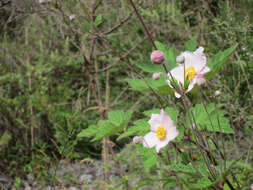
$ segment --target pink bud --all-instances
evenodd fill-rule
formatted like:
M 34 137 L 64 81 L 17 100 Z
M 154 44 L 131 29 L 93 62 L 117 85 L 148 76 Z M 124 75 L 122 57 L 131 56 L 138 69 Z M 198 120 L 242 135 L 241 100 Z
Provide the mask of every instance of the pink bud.
M 162 64 L 165 59 L 163 52 L 159 51 L 160 50 L 156 50 L 152 52 L 151 57 L 151 61 L 155 64 Z
M 152 76 L 153 79 L 155 80 L 159 80 L 161 75 L 160 71 L 159 73 L 154 73 Z
M 133 142 L 136 144 L 140 144 L 143 140 L 141 136 L 136 136 L 133 138 Z
M 251 190 L 253 190 L 253 184 L 251 184 Z

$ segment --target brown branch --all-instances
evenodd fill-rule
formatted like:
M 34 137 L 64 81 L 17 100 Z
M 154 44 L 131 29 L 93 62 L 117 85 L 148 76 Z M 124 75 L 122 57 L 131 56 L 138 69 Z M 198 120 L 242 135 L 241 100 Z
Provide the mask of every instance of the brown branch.
M 144 22 L 141 16 L 138 11 L 137 7 L 135 5 L 132 0 L 129 0 L 131 5 L 132 5 L 133 8 L 137 16 L 146 32 L 151 41 L 152 44 L 155 49 L 157 49 L 157 48 L 151 35 Z
M 108 70 L 116 65 L 122 60 L 124 59 L 131 53 L 141 44 L 149 37 L 145 36 L 141 41 L 136 44 L 122 56 L 120 58 L 119 57 L 117 61 L 111 64 L 106 66 L 106 67 L 102 69 L 97 71 L 97 73 L 100 73 L 105 71 Z
M 117 24 L 109 30 L 108 31 L 103 33 L 103 35 L 107 35 L 110 34 L 119 28 L 128 21 L 129 21 L 132 16 L 134 12 L 131 12 L 126 18 L 122 20 Z

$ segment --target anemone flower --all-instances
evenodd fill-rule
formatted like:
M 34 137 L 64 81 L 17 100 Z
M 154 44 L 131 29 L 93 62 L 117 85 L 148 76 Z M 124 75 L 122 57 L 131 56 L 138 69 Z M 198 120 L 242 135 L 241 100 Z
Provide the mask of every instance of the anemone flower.
M 205 83 L 205 81 L 204 74 L 205 74 L 211 70 L 206 66 L 206 57 L 204 53 L 204 49 L 203 47 L 199 47 L 198 49 L 193 52 L 187 51 L 186 51 L 182 53 L 177 57 L 177 61 L 183 63 L 178 66 L 170 71 L 167 82 L 170 87 L 173 88 L 173 86 L 171 82 L 172 77 L 176 80 L 181 88 L 185 87 L 185 82 L 189 80 L 189 83 L 186 88 L 187 89 L 181 89 L 179 90 L 184 90 L 185 92 L 189 92 L 194 86 L 195 84 L 200 85 L 204 83 Z M 175 92 L 175 96 L 180 99 L 181 95 L 177 92 Z
M 169 116 L 163 109 L 161 109 L 160 114 L 152 114 L 151 118 L 148 122 L 151 127 L 151 131 L 144 136 L 143 141 L 143 146 L 148 148 L 152 148 L 155 147 L 157 152 L 158 153 L 159 153 L 161 148 L 165 147 L 169 142 L 177 137 L 179 133 L 171 118 Z

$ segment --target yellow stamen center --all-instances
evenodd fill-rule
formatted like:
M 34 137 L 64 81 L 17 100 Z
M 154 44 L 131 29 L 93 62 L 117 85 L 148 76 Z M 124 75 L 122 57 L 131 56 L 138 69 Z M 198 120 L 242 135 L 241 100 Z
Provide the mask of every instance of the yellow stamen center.
M 196 72 L 194 68 L 194 67 L 191 66 L 189 67 L 185 70 L 185 79 L 187 76 L 189 80 L 192 80 L 194 77 Z
M 156 133 L 156 134 L 159 139 L 163 139 L 165 136 L 166 135 L 166 131 L 164 127 L 163 126 L 159 126 L 158 128 L 157 126 Z

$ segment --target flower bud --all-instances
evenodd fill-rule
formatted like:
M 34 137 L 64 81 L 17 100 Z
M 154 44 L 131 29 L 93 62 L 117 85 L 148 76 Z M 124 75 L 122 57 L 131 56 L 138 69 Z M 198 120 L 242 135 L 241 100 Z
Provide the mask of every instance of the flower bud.
M 182 54 L 178 56 L 177 57 L 176 59 L 177 63 L 183 63 L 185 59 L 183 55 Z
M 156 50 L 152 52 L 151 57 L 150 57 L 152 62 L 155 64 L 162 64 L 164 62 L 165 58 L 163 52 L 159 51 L 160 50 Z
M 217 90 L 214 92 L 214 96 L 218 96 L 222 93 L 218 90 Z
M 75 15 L 70 15 L 69 18 L 70 21 L 74 19 L 75 19 Z
M 159 80 L 161 75 L 160 71 L 159 73 L 154 73 L 152 76 L 153 79 L 155 80 Z
M 133 142 L 136 144 L 138 144 L 142 143 L 143 139 L 141 136 L 136 136 L 133 138 Z

